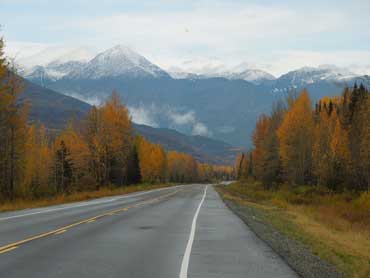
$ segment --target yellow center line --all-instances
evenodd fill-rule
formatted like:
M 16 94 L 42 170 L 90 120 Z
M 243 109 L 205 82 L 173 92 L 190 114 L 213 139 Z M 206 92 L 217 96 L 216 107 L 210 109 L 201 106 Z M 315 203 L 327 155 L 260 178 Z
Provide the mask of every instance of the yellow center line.
M 11 251 L 18 248 L 18 246 L 13 246 L 15 247 L 8 248 L 4 250 L 1 250 L 0 253 L 1 254 Z
M 65 229 L 60 231 L 59 231 L 55 233 L 54 234 L 54 235 L 58 235 L 66 232 L 68 230 Z
M 159 200 L 173 195 L 179 192 L 185 190 L 183 189 L 179 189 L 175 191 L 168 194 L 165 194 L 159 197 L 154 198 L 149 200 L 143 201 L 131 206 L 117 209 L 115 210 L 109 211 L 99 215 L 80 221 L 71 224 L 51 231 L 33 236 L 13 243 L 5 245 L 0 247 L 0 254 L 10 251 L 18 247 L 18 245 L 26 244 L 26 243 L 39 239 L 52 235 L 63 233 L 64 231 L 69 229 L 80 225 L 86 223 L 90 223 L 95 221 L 99 218 L 110 215 L 115 214 L 119 212 L 127 211 L 128 209 L 133 208 L 139 205 L 147 204 L 154 200 Z
M 96 219 L 91 219 L 91 220 L 84 222 L 87 223 L 91 223 L 96 221 Z

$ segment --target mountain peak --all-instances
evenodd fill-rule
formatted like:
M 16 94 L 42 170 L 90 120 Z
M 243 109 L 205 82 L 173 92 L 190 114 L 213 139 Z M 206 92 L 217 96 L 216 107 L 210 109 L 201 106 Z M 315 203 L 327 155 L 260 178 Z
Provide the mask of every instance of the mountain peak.
M 113 47 L 110 48 L 101 53 L 101 54 L 113 56 L 125 56 L 132 57 L 136 56 L 143 57 L 137 53 L 127 46 L 122 44 L 118 44 Z
M 95 79 L 107 77 L 118 77 L 141 78 L 151 78 L 170 77 L 167 73 L 130 48 L 124 45 L 117 45 L 98 54 L 97 56 L 87 63 L 85 67 L 80 71 L 71 73 L 70 77 L 76 78 Z

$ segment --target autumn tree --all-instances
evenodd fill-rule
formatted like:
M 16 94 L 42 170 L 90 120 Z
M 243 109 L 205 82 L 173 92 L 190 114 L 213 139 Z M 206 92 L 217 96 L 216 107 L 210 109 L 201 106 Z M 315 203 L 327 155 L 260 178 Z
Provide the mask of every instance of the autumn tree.
M 128 161 L 134 142 L 132 132 L 131 122 L 127 108 L 121 102 L 117 93 L 113 92 L 111 98 L 100 108 L 93 107 L 84 123 L 84 132 L 87 144 L 90 154 L 90 158 L 88 162 L 89 167 L 94 176 L 98 186 L 106 185 L 110 183 L 120 185 L 127 183 L 127 169 Z
M 312 113 L 311 102 L 309 97 L 307 91 L 303 91 L 295 101 L 290 109 L 286 112 L 281 125 L 277 131 L 277 133 L 279 140 L 279 152 L 282 163 L 284 173 L 288 181 L 294 184 L 303 184 L 310 182 L 312 161 L 311 157 L 312 155 L 313 120 Z
M 280 181 L 281 165 L 279 155 L 279 142 L 277 134 L 277 130 L 281 123 L 285 110 L 284 106 L 280 103 L 277 103 L 273 108 L 271 116 L 262 115 L 257 122 L 255 130 L 252 136 L 253 144 L 254 142 L 253 159 L 253 173 L 256 178 L 262 181 L 265 187 L 269 187 L 273 184 Z
M 365 184 L 367 190 L 370 190 L 370 96 L 368 95 L 367 99 L 364 106 L 363 107 L 363 127 L 362 134 L 360 142 L 360 154 L 359 158 L 360 160 L 361 170 L 364 176 Z
M 9 65 L 3 55 L 3 50 L 4 44 L 2 39 L 0 39 L 0 190 L 3 196 L 13 199 L 16 191 L 16 186 L 20 184 L 23 177 L 24 149 L 26 137 L 26 129 L 27 107 L 24 105 L 18 103 L 18 97 L 22 90 L 23 86 L 21 79 L 15 74 L 15 66 Z
M 166 167 L 167 163 L 166 159 L 166 153 L 160 145 L 150 143 L 143 137 L 139 136 L 136 140 L 136 144 L 137 148 L 140 170 L 141 177 L 143 181 L 149 183 L 162 182 L 166 180 Z
M 266 166 L 265 165 L 265 161 L 267 157 L 267 150 L 265 146 L 265 142 L 270 128 L 270 120 L 268 116 L 264 114 L 262 115 L 261 115 L 257 121 L 255 129 L 252 138 L 254 146 L 253 154 L 254 160 L 254 172 L 256 176 L 258 178 L 262 176 Z
M 52 193 L 52 189 L 49 185 L 51 184 L 52 178 L 53 157 L 49 146 L 45 127 L 34 124 L 28 128 L 25 149 L 25 155 L 24 176 L 20 187 L 20 191 L 23 196 L 31 196 L 38 197 Z
M 67 127 L 55 140 L 55 145 L 56 165 L 59 166 L 57 173 L 60 173 L 60 180 L 62 190 L 72 191 L 85 189 L 89 188 L 91 180 L 88 178 L 90 174 L 89 169 L 89 164 L 90 154 L 88 146 L 82 135 L 75 128 L 71 122 Z

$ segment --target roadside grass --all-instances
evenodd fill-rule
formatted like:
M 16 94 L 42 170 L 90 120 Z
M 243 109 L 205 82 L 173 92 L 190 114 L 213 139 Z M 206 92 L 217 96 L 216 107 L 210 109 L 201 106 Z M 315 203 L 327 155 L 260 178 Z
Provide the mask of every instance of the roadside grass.
M 251 181 L 237 182 L 227 186 L 216 187 L 223 197 L 245 206 L 252 207 L 257 210 L 262 220 L 268 222 L 285 235 L 304 244 L 315 254 L 334 265 L 349 277 L 361 278 L 370 277 L 370 193 L 364 193 L 359 196 L 352 193 L 335 194 L 324 188 L 300 187 L 292 189 L 285 185 L 273 190 L 266 190 L 259 182 Z
M 12 201 L 0 202 L 0 212 L 12 211 L 25 209 L 42 207 L 61 204 L 88 200 L 103 197 L 122 195 L 137 192 L 173 186 L 174 184 L 142 184 L 138 185 L 130 185 L 121 187 L 109 186 L 103 187 L 98 190 L 77 192 L 73 192 L 68 194 L 59 194 L 54 196 L 46 197 L 35 199 L 30 199 L 18 198 Z

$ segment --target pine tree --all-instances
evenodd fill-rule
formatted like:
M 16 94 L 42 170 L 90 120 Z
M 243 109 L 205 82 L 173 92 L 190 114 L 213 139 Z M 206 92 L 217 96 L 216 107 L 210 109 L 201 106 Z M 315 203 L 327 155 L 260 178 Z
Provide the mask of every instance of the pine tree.
M 72 170 L 73 166 L 72 162 L 70 158 L 70 154 L 63 140 L 61 140 L 59 144 L 56 146 L 55 169 L 55 180 L 56 184 L 57 192 L 61 193 L 64 192 L 68 192 L 70 188 L 69 188 L 72 182 Z
M 139 157 L 136 144 L 132 147 L 132 150 L 128 160 L 127 173 L 127 183 L 130 184 L 136 184 L 141 182 L 140 166 Z

